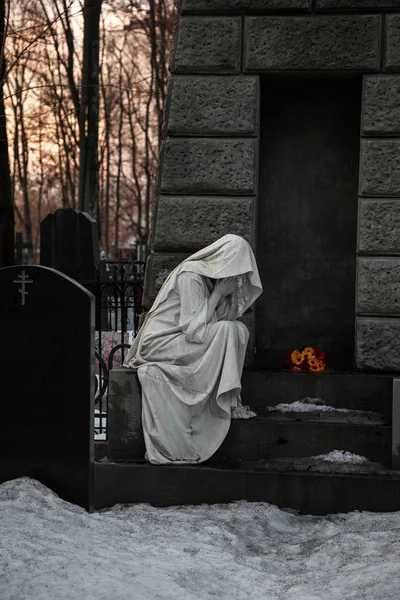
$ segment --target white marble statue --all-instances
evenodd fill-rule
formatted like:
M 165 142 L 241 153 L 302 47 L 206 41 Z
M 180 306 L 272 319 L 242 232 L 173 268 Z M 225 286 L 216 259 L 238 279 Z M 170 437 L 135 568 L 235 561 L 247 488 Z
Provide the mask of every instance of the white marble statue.
M 263 291 L 254 255 L 248 243 L 237 235 L 226 235 L 182 262 L 166 279 L 134 342 L 125 359 L 124 367 L 136 368 L 142 389 L 142 418 L 147 460 L 154 464 L 200 463 L 211 457 L 222 443 L 230 427 L 231 418 L 249 418 L 256 415 L 243 406 L 241 400 L 241 378 L 249 331 L 238 319 Z

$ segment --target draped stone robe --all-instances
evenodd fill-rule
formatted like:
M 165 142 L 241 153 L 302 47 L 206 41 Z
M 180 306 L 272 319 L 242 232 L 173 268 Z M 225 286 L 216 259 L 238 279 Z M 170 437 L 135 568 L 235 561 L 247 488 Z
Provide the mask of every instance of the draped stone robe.
M 242 322 L 226 320 L 228 308 L 223 302 L 207 322 L 208 299 L 213 286 L 210 279 L 193 272 L 183 272 L 178 275 L 176 287 L 151 315 L 146 324 L 141 340 L 140 351 L 136 355 L 133 366 L 138 367 L 138 375 L 142 388 L 142 417 L 147 459 L 153 464 L 182 463 L 200 463 L 211 457 L 220 446 L 229 430 L 231 419 L 231 407 L 236 406 L 241 389 L 241 378 L 249 331 Z

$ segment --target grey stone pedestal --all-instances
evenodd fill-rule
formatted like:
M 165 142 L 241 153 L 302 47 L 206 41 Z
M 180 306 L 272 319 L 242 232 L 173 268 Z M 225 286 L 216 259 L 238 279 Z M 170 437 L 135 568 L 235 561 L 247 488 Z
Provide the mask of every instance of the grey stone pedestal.
M 393 378 L 393 392 L 392 425 L 392 468 L 396 470 L 400 470 L 400 378 Z
M 145 449 L 141 418 L 141 389 L 137 374 L 135 370 L 123 368 L 118 368 L 110 371 L 109 380 L 108 423 L 108 458 L 113 460 L 124 459 L 144 459 Z

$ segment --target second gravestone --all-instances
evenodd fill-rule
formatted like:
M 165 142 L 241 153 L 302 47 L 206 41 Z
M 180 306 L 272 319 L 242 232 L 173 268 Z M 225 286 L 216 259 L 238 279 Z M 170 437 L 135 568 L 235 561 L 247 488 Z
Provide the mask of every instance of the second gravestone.
M 94 297 L 84 288 L 68 277 L 52 269 L 36 266 L 18 266 L 0 269 L 0 482 L 26 475 L 33 477 L 52 489 L 63 498 L 91 510 L 93 503 L 94 448 L 93 422 L 94 406 Z

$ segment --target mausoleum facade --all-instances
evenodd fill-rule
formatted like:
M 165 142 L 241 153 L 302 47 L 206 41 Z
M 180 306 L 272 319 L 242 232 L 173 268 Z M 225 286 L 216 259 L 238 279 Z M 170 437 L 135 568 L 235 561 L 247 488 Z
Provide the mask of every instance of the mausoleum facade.
M 254 311 L 245 316 L 253 337 L 252 351 L 257 365 L 278 369 L 287 353 L 300 345 L 322 346 L 336 371 L 400 371 L 400 0 L 181 0 L 175 35 L 156 200 L 150 244 L 152 249 L 146 272 L 145 304 L 148 309 L 167 274 L 188 255 L 229 232 L 247 239 L 255 251 L 265 291 Z

